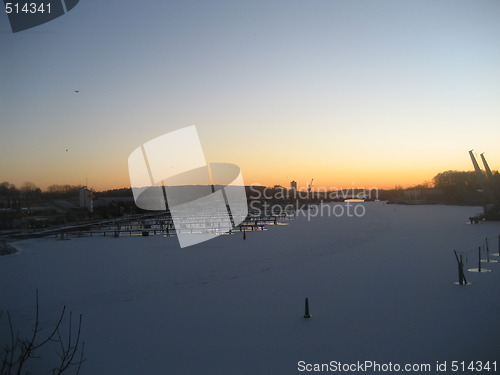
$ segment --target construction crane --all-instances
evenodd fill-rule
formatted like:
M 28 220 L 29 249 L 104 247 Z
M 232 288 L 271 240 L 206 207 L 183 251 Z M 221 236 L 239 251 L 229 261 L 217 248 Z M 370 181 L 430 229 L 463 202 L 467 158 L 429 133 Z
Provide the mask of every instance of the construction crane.
M 497 220 L 500 218 L 500 188 L 494 178 L 490 168 L 483 154 L 480 155 L 486 172 L 482 171 L 479 166 L 474 155 L 473 150 L 470 150 L 469 153 L 475 170 L 485 193 L 486 193 L 485 216 Z
M 487 195 L 488 199 L 492 202 L 498 202 L 498 198 L 496 190 L 494 184 L 492 173 L 483 154 L 480 155 L 484 166 L 486 171 L 486 173 L 482 171 L 478 164 L 474 155 L 473 150 L 470 150 L 469 153 L 475 170 L 483 189 Z
M 487 179 L 491 181 L 493 180 L 493 176 L 490 168 L 484 156 L 484 153 L 481 153 L 480 156 L 482 160 L 483 164 L 485 168 Z

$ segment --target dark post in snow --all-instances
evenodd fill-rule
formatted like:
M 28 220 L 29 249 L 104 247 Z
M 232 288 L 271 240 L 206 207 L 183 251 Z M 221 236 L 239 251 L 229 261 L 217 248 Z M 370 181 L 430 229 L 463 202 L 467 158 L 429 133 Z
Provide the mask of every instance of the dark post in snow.
M 463 259 L 461 254 L 459 259 L 456 251 L 454 250 L 455 255 L 458 265 L 458 269 L 459 285 L 466 285 L 467 283 L 463 269 L 464 264 L 463 263 Z
M 464 271 L 464 267 L 462 255 L 460 255 L 460 272 L 463 283 L 463 284 L 460 285 L 466 285 L 467 283 L 467 281 L 465 277 Z
M 309 307 L 308 298 L 306 298 L 305 301 L 305 311 L 304 318 L 310 318 L 311 316 L 309 312 Z
M 243 240 L 246 240 L 246 232 L 247 231 L 243 230 Z
M 478 272 L 481 272 L 481 248 L 479 245 L 478 252 Z
M 489 249 L 488 242 L 488 238 L 486 238 L 486 256 L 488 264 L 490 262 L 489 255 Z

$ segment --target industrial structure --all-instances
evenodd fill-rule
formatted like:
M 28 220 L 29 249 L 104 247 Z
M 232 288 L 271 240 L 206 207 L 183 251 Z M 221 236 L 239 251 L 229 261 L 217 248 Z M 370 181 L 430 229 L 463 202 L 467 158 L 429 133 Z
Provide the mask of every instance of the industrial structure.
M 494 176 L 484 156 L 484 153 L 480 154 L 483 165 L 484 165 L 485 171 L 481 170 L 472 149 L 469 153 L 472 163 L 480 181 L 485 196 L 484 209 L 484 218 L 488 220 L 500 220 L 500 179 L 497 172 Z

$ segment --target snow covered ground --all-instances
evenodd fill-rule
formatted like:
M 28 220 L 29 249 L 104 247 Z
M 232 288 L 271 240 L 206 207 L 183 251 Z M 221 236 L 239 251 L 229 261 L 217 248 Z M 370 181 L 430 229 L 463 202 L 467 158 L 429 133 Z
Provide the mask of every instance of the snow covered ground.
M 499 222 L 484 222 L 479 225 L 466 224 L 467 219 L 480 209 L 472 207 L 387 205 L 383 202 L 367 202 L 365 217 L 317 217 L 309 220 L 301 215 L 285 226 L 269 226 L 267 231 L 248 232 L 245 242 L 239 232 L 180 250 L 176 238 L 130 236 L 73 238 L 67 241 L 50 238 L 20 241 L 15 244 L 21 252 L 0 258 L 0 309 L 11 311 L 15 327 L 28 334 L 32 322 L 36 288 L 40 295 L 42 322 L 47 328 L 56 323 L 60 309 L 64 304 L 76 314 L 82 314 L 86 361 L 80 374 L 277 374 L 300 374 L 298 363 L 376 361 L 380 364 L 431 364 L 434 374 L 436 362 L 447 361 L 447 373 L 472 374 L 479 371 L 450 372 L 451 361 L 496 361 L 500 373 L 500 263 L 482 264 L 492 272 L 480 273 L 465 272 L 470 286 L 457 286 L 457 267 L 453 251 L 470 251 L 483 244 L 485 237 L 490 238 L 490 252 L 498 252 Z M 45 352 L 42 358 L 33 360 L 35 374 L 44 373 L 54 358 Z M 303 319 L 305 297 L 309 298 L 312 319 Z M 469 253 L 466 268 L 477 267 L 475 253 Z M 3 319 L 1 328 L 2 342 L 7 338 Z

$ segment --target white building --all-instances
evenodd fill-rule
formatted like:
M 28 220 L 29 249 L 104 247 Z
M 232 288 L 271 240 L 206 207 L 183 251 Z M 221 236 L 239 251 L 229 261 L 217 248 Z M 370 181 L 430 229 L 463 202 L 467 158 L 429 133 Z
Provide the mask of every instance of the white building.
M 89 212 L 93 213 L 93 192 L 85 187 L 81 187 L 79 193 L 79 198 L 80 202 L 79 206 L 82 208 L 86 208 Z

